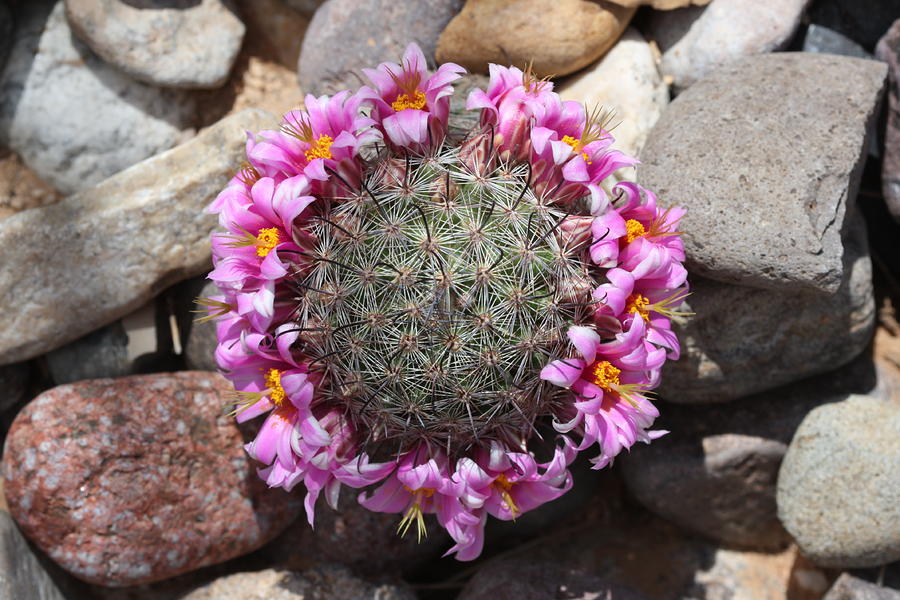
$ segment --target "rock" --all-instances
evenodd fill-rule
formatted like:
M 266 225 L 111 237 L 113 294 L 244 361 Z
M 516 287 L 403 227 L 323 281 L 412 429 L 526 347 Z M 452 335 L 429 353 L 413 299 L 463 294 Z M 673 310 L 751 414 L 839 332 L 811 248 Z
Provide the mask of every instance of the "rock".
M 900 18 L 900 4 L 893 2 L 885 2 L 881 0 L 856 0 L 849 2 L 842 0 L 816 0 L 810 7 L 808 18 L 811 23 L 822 25 L 838 32 L 855 41 L 870 51 L 887 29 L 889 24 Z
M 0 70 L 2 70 L 8 54 L 14 27 L 12 13 L 6 3 L 4 2 L 0 4 Z
M 223 577 L 184 596 L 181 600 L 383 600 L 415 600 L 415 594 L 404 586 L 388 584 L 376 585 L 357 578 L 346 568 L 330 565 L 323 565 L 300 573 L 292 571 L 269 569 L 257 572 L 239 573 Z
M 0 315 L 0 364 L 23 360 L 49 351 L 121 317 L 147 302 L 157 291 L 180 280 L 210 269 L 209 234 L 216 228 L 216 219 L 205 212 L 206 207 L 234 173 L 244 154 L 245 130 L 254 131 L 273 126 L 274 117 L 259 110 L 248 110 L 229 117 L 178 148 L 152 158 L 58 204 L 21 213 L 0 221 L 0 246 L 3 250 L 3 260 L 0 264 L 0 305 L 7 307 Z
M 36 174 L 65 194 L 82 190 L 123 169 L 173 146 L 192 134 L 194 115 L 194 98 L 180 91 L 159 89 L 139 83 L 108 65 L 73 37 L 65 18 L 63 4 L 47 0 L 20 2 L 10 56 L 0 82 L 0 144 L 15 150 Z
M 383 61 L 399 62 L 408 43 L 415 42 L 421 47 L 427 60 L 432 61 L 440 32 L 462 6 L 462 0 L 423 0 L 416 2 L 397 2 L 389 0 L 326 0 L 314 14 L 303 42 L 298 68 L 300 84 L 304 91 L 317 95 L 334 92 L 347 88 L 358 88 L 362 79 L 361 68 L 373 68 Z
M 217 346 L 216 322 L 213 320 L 202 322 L 195 321 L 191 323 L 184 351 L 186 363 L 190 369 L 214 371 L 218 369 L 214 354 Z M 198 306 L 193 303 L 194 298 L 216 296 L 220 294 L 216 285 L 208 280 L 193 298 L 184 298 L 184 306 L 190 306 L 190 310 L 196 310 Z
M 244 438 L 234 421 L 222 409 L 233 386 L 216 373 L 190 372 L 87 381 L 56 387 L 38 396 L 16 418 L 6 440 L 3 456 L 6 497 L 12 514 L 27 537 L 65 569 L 85 581 L 110 586 L 132 585 L 166 578 L 250 552 L 276 536 L 300 513 L 301 499 L 277 489 L 269 490 L 256 474 L 256 466 L 243 450 Z
M 488 63 L 511 64 L 524 68 L 529 63 L 537 77 L 556 77 L 572 73 L 594 62 L 613 46 L 632 18 L 635 10 L 604 1 L 594 2 L 583 0 L 522 0 L 512 3 L 502 0 L 467 0 L 464 8 L 447 26 L 438 40 L 436 56 L 438 63 L 455 62 L 473 72 L 488 73 Z
M 693 5 L 700 6 L 708 4 L 711 0 L 608 0 L 611 2 L 622 6 L 631 7 L 635 7 L 643 5 L 648 5 L 657 10 L 669 10 L 686 7 Z
M 819 25 L 812 24 L 807 29 L 803 44 L 803 51 L 812 53 L 833 54 L 866 59 L 872 59 L 871 55 L 855 42 L 840 33 Z
M 0 600 L 64 600 L 64 597 L 40 563 L 4 506 L 0 513 Z
M 792 440 L 778 476 L 777 500 L 779 517 L 807 557 L 818 565 L 843 568 L 877 566 L 900 559 L 900 457 L 900 404 L 863 396 L 852 396 L 842 402 L 819 407 L 807 415 Z
M 682 406 L 660 404 L 661 415 L 653 427 L 671 432 L 647 447 L 637 448 L 621 459 L 621 473 L 630 492 L 649 510 L 691 532 L 731 547 L 768 551 L 784 549 L 791 540 L 778 519 L 775 496 L 777 473 L 790 441 L 803 418 L 815 407 L 844 398 L 848 392 L 877 393 L 876 372 L 871 357 L 863 355 L 837 371 L 720 406 Z
M 657 41 L 663 53 L 660 67 L 664 76 L 669 77 L 676 90 L 685 89 L 717 69 L 746 56 L 766 53 L 783 48 L 788 44 L 809 0 L 714 0 L 705 9 L 687 8 L 674 11 L 653 13 L 649 25 L 649 38 Z
M 247 35 L 253 37 L 253 43 L 266 44 L 268 53 L 277 58 L 279 63 L 289 69 L 296 86 L 296 69 L 303 39 L 310 19 L 287 5 L 281 0 L 238 0 L 241 15 L 247 25 Z
M 635 29 L 629 27 L 615 46 L 596 64 L 562 82 L 557 89 L 562 99 L 583 102 L 589 109 L 596 107 L 614 111 L 613 124 L 617 124 L 613 132 L 616 141 L 614 147 L 631 156 L 638 155 L 650 131 L 669 102 L 668 86 L 662 81 L 651 47 Z
M 224 83 L 241 47 L 245 28 L 229 0 L 143 0 L 138 3 L 126 0 L 65 0 L 66 15 L 73 32 L 104 60 L 135 79 L 157 86 L 184 88 L 216 88 Z
M 849 223 L 849 230 L 844 240 L 843 283 L 832 297 L 813 292 L 763 290 L 721 283 L 694 276 L 690 280 L 692 289 L 688 308 L 696 314 L 673 325 L 682 343 L 682 357 L 665 365 L 659 394 L 668 401 L 685 404 L 728 401 L 832 370 L 850 361 L 865 348 L 872 336 L 875 312 L 872 290 L 872 269 L 869 257 L 864 222 L 858 214 Z
M 30 366 L 26 363 L 19 363 L 2 366 L 0 366 L 0 413 L 8 410 L 20 402 L 26 395 L 30 371 Z
M 120 321 L 116 321 L 47 354 L 47 362 L 51 377 L 57 385 L 82 380 L 108 377 L 112 378 L 124 376 L 129 373 L 131 365 L 127 354 L 128 338 Z
M 822 600 L 900 600 L 900 591 L 870 583 L 844 572 L 837 580 Z
M 550 598 L 602 598 L 612 600 L 642 600 L 646 597 L 625 587 L 607 582 L 595 575 L 552 562 L 521 560 L 502 560 L 489 563 L 475 574 L 458 597 L 458 600 L 499 600 L 503 599 L 532 600 L 544 600 Z
M 21 158 L 16 154 L 7 150 L 0 150 L 0 219 L 24 210 L 53 204 L 61 200 L 62 196 L 51 186 L 42 181 L 33 171 L 23 164 Z
M 874 61 L 804 53 L 783 53 L 747 58 L 722 69 L 677 98 L 655 126 L 643 150 L 637 174 L 640 183 L 657 193 L 665 205 L 681 205 L 688 209 L 682 224 L 689 272 L 723 282 L 788 291 L 817 291 L 832 295 L 842 283 L 842 236 L 855 209 L 854 202 L 865 157 L 866 125 L 875 117 L 884 80 L 885 66 Z M 844 82 L 840 89 L 821 86 L 822 78 Z
M 311 528 L 305 518 L 298 519 L 270 544 L 263 551 L 275 566 L 297 571 L 308 569 L 323 561 L 343 564 L 359 574 L 372 577 L 410 572 L 439 557 L 453 545 L 449 536 L 431 517 L 427 517 L 428 536 L 420 542 L 412 533 L 402 537 L 396 532 L 400 518 L 397 514 L 372 512 L 358 504 L 356 490 L 344 489 L 340 498 L 337 512 L 321 501 L 316 508 L 315 529 Z
M 287 5 L 307 16 L 311 17 L 324 2 L 326 0 L 283 0 Z
M 710 558 L 710 564 L 703 565 L 695 575 L 694 585 L 684 597 L 693 599 L 714 600 L 746 600 L 771 599 L 788 600 L 800 597 L 819 598 L 823 589 L 818 590 L 819 594 L 809 593 L 805 595 L 791 594 L 792 572 L 797 560 L 796 550 L 792 548 L 777 554 L 769 553 L 741 552 L 718 548 Z M 822 573 L 814 572 L 820 577 Z
M 889 68 L 888 105 L 887 124 L 885 130 L 884 157 L 882 168 L 882 189 L 886 204 L 895 221 L 900 222 L 900 18 L 893 24 L 878 44 L 875 52 L 878 59 L 886 62 Z

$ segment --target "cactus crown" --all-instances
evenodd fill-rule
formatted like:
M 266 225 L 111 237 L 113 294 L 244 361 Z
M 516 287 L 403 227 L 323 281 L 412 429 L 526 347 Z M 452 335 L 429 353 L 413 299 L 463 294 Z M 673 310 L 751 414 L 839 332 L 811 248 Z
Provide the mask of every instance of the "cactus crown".
M 368 444 L 388 442 L 387 448 L 398 452 L 425 439 L 455 454 L 478 442 L 497 439 L 518 448 L 537 417 L 551 413 L 557 389 L 538 378 L 541 367 L 551 360 L 565 355 L 567 327 L 587 318 L 593 284 L 580 256 L 585 249 L 560 235 L 559 227 L 566 214 L 547 197 L 537 197 L 530 188 L 528 164 L 502 165 L 486 174 L 465 164 L 459 147 L 445 147 L 430 157 L 399 159 L 385 155 L 369 162 L 362 188 L 325 205 L 309 229 L 315 240 L 307 268 L 293 276 L 300 298 L 297 320 L 304 328 L 301 338 L 312 356 L 322 357 L 323 395 L 347 407 L 347 412 L 369 435 Z

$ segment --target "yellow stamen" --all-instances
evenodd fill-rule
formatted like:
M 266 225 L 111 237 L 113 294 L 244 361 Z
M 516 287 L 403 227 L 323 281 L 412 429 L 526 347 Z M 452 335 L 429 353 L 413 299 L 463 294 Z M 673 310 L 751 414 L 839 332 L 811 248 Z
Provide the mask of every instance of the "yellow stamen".
M 394 110 L 398 112 L 408 109 L 415 109 L 422 110 L 426 105 L 426 97 L 424 93 L 418 90 L 416 90 L 408 94 L 404 93 L 399 95 L 395 101 L 391 105 Z
M 626 221 L 626 242 L 630 243 L 639 237 L 643 236 L 647 233 L 643 225 L 638 221 L 634 219 L 630 219 Z
M 284 404 L 287 398 L 286 393 L 281 384 L 281 371 L 271 367 L 265 374 L 265 381 L 269 395 L 270 401 L 278 407 L 281 408 Z
M 257 249 L 256 251 L 258 256 L 262 257 L 266 257 L 269 253 L 280 241 L 280 235 L 278 229 L 273 227 L 274 228 L 264 228 L 259 231 L 256 243 Z
M 236 308 L 230 304 L 224 302 L 203 297 L 198 297 L 193 301 L 199 308 L 190 312 L 201 315 L 193 320 L 198 323 L 203 323 L 226 315 Z
M 533 60 L 530 60 L 526 66 L 523 73 L 523 86 L 527 93 L 537 94 L 549 85 L 549 78 L 539 78 L 535 75 L 533 67 Z
M 317 158 L 328 159 L 332 159 L 332 155 L 330 148 L 334 141 L 331 137 L 325 134 L 321 134 L 315 142 L 313 142 L 309 149 L 305 152 L 305 156 L 308 161 L 311 161 Z
M 505 504 L 514 518 L 521 512 L 512 497 L 510 492 L 515 483 L 509 481 L 505 474 L 500 474 L 493 483 L 499 490 Z
M 578 152 L 583 147 L 580 139 L 567 135 L 563 137 L 562 141 L 567 144 L 571 146 L 574 152 Z M 582 150 L 580 153 L 584 159 L 588 164 L 592 164 L 587 153 Z
M 651 305 L 648 299 L 640 294 L 633 294 L 628 297 L 626 303 L 625 312 L 639 314 L 645 321 L 649 322 L 650 318 L 649 313 L 653 305 Z
M 607 391 L 612 391 L 614 387 L 620 385 L 619 375 L 621 371 L 608 361 L 596 361 L 587 368 L 587 380 Z
M 423 498 L 431 498 L 434 494 L 436 490 L 432 488 L 422 488 L 414 490 L 406 486 L 403 487 L 414 496 L 414 502 L 407 510 L 398 526 L 397 533 L 403 538 L 414 520 L 417 525 L 417 539 L 420 543 L 422 538 L 427 536 L 427 529 L 425 525 L 421 504 Z
M 246 162 L 245 161 L 242 165 L 240 170 L 236 176 L 242 183 L 248 187 L 252 187 L 261 177 L 261 175 L 255 167 Z

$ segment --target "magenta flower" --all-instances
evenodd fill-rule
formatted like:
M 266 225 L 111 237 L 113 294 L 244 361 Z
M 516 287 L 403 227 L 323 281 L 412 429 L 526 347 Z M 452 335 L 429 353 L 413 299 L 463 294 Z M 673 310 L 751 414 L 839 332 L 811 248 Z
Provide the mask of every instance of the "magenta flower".
M 400 64 L 384 62 L 375 69 L 362 69 L 364 73 L 374 85 L 375 89 L 365 86 L 359 90 L 359 96 L 371 103 L 375 126 L 382 132 L 384 139 L 395 151 L 406 150 L 421 153 L 440 146 L 446 136 L 450 107 L 449 103 L 453 90 L 452 83 L 464 73 L 465 69 L 453 63 L 442 64 L 433 75 L 429 76 L 424 55 L 417 44 L 408 45 Z

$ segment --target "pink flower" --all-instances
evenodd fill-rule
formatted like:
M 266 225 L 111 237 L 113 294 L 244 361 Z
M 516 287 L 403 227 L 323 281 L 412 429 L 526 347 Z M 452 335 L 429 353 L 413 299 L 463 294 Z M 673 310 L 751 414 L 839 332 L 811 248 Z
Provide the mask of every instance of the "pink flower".
M 487 91 L 475 88 L 469 95 L 466 105 L 467 110 L 482 109 L 481 122 L 483 126 L 493 131 L 493 147 L 502 160 L 527 160 L 530 155 L 530 147 L 529 138 L 534 121 L 541 118 L 547 111 L 554 110 L 559 101 L 558 96 L 552 92 L 553 87 L 552 83 L 535 79 L 530 73 L 526 73 L 515 67 L 505 67 L 489 64 L 490 80 Z
M 422 153 L 441 144 L 446 135 L 448 125 L 450 96 L 453 92 L 452 82 L 458 79 L 466 70 L 460 66 L 452 63 L 442 64 L 435 73 L 429 77 L 425 57 L 418 45 L 412 43 L 407 48 L 400 64 L 384 62 L 375 69 L 362 69 L 376 89 L 363 86 L 359 92 L 360 97 L 371 102 L 373 109 L 372 117 L 384 136 L 385 141 L 395 150 L 405 149 L 418 153 Z
M 374 121 L 360 112 L 363 99 L 344 90 L 332 97 L 307 95 L 305 102 L 306 110 L 293 110 L 284 115 L 280 131 L 262 131 L 248 149 L 248 159 L 261 174 L 272 177 L 292 177 L 302 173 L 315 182 L 325 182 L 329 180 L 329 170 L 339 174 L 351 185 L 358 185 L 361 173 L 361 166 L 358 159 L 359 150 L 364 144 L 378 138 L 378 132 L 372 128 Z
M 649 441 L 665 433 L 647 430 L 659 413 L 644 395 L 654 385 L 666 351 L 654 347 L 644 340 L 644 319 L 632 319 L 630 328 L 613 342 L 604 343 L 593 329 L 581 326 L 570 326 L 569 337 L 581 357 L 552 361 L 541 372 L 540 377 L 558 386 L 571 389 L 577 397 L 566 413 L 567 421 L 554 423 L 554 428 L 563 433 L 578 430 L 583 438 L 577 449 L 583 450 L 597 442 L 601 447 L 601 454 L 592 461 L 598 469 L 608 464 L 624 448 L 629 448 L 637 441 Z

